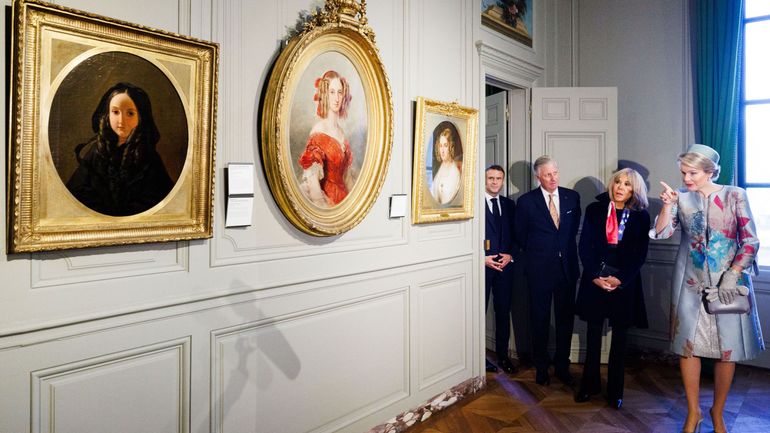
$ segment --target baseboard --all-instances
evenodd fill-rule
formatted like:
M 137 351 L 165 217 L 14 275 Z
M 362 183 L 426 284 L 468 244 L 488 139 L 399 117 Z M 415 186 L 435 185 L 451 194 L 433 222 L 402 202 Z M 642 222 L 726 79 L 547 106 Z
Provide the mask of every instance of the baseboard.
M 443 410 L 477 392 L 486 387 L 486 376 L 480 376 L 471 378 L 432 398 L 425 403 L 411 410 L 404 412 L 389 420 L 385 423 L 374 427 L 367 433 L 400 433 L 405 431 L 412 426 L 428 419 L 435 413 Z

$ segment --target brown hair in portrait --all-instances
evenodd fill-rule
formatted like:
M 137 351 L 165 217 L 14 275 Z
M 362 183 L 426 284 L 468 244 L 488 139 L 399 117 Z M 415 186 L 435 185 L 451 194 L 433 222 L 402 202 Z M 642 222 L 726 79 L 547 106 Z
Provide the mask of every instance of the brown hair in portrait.
M 78 166 L 66 185 L 75 198 L 94 211 L 113 216 L 122 216 L 140 213 L 159 203 L 170 192 L 173 184 L 155 147 L 161 137 L 154 120 L 149 96 L 143 89 L 130 83 L 120 82 L 108 89 L 101 98 L 91 118 L 92 130 L 96 135 L 86 142 L 78 145 L 75 150 Z M 119 132 L 126 136 L 124 143 L 115 128 L 120 126 L 126 116 L 136 116 L 134 129 Z
M 446 128 L 441 131 L 434 145 L 434 152 L 435 156 L 439 163 L 443 162 L 440 153 L 440 143 L 442 136 L 446 139 L 448 146 L 448 155 L 453 161 L 455 157 L 455 146 L 453 133 L 450 128 Z
M 350 87 L 346 79 L 333 70 L 328 70 L 320 77 L 315 80 L 315 86 L 317 90 L 313 99 L 318 102 L 316 112 L 319 117 L 326 118 L 328 114 L 328 90 L 330 82 L 335 78 L 339 80 L 342 86 L 342 102 L 339 111 L 339 117 L 343 119 L 347 117 L 347 108 L 352 98 L 350 91 Z

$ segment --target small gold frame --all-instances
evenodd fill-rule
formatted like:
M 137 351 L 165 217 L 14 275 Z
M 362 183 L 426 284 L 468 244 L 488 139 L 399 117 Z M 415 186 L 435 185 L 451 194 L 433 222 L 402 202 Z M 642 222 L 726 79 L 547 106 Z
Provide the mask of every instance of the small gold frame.
M 472 218 L 473 214 L 476 162 L 478 110 L 461 106 L 456 102 L 447 103 L 418 97 L 416 103 L 416 114 L 413 176 L 412 191 L 412 223 L 417 224 L 441 222 Z M 446 157 L 436 149 L 436 144 L 442 141 L 448 142 Z
M 393 111 L 390 86 L 374 40 L 374 32 L 367 26 L 366 1 L 344 0 L 327 0 L 324 7 L 310 16 L 301 32 L 290 39 L 276 61 L 270 76 L 263 102 L 261 123 L 262 159 L 269 186 L 279 207 L 289 221 L 301 231 L 314 236 L 331 236 L 346 232 L 361 222 L 376 201 L 386 176 L 392 147 Z M 344 115 L 337 109 L 333 109 L 338 139 L 330 141 L 323 122 L 333 116 L 327 111 L 321 112 L 319 106 L 323 85 L 319 84 L 330 70 L 336 73 L 346 96 Z M 334 151 L 329 143 L 338 144 L 346 159 L 344 164 L 326 159 Z M 299 161 L 314 155 L 318 172 Z M 321 194 L 313 197 L 308 189 L 314 176 Z M 344 187 L 341 181 L 333 176 L 345 177 Z M 338 187 L 332 192 L 332 179 Z M 318 134 L 326 136 L 319 143 Z M 328 179 L 322 186 L 321 179 Z
M 13 6 L 13 25 L 10 141 L 8 157 L 7 224 L 9 230 L 8 251 L 12 253 L 207 238 L 212 236 L 218 46 L 212 43 L 34 0 L 15 0 Z M 127 204 L 115 214 L 86 202 L 71 189 L 72 174 L 81 169 L 80 144 L 98 142 L 101 131 L 96 115 L 107 95 L 120 82 L 129 82 L 145 91 L 154 109 L 140 120 L 156 118 L 157 136 L 141 143 L 151 149 L 134 157 L 135 167 L 147 167 L 147 155 L 160 157 L 160 163 L 155 163 L 156 172 L 167 171 L 163 189 L 157 190 L 154 182 L 146 181 L 144 190 L 158 196 L 140 208 Z M 114 182 L 121 188 L 128 189 L 126 180 L 138 169 Z M 88 131 L 88 136 L 79 135 L 71 131 Z M 141 196 L 136 189 L 129 194 L 133 197 Z M 118 137 L 110 122 L 111 133 Z

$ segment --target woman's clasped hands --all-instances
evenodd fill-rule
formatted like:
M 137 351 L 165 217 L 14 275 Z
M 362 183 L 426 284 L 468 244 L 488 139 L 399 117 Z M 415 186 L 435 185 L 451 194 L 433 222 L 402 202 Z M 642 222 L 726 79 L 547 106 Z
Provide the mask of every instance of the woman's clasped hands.
M 597 277 L 593 279 L 593 283 L 600 288 L 608 292 L 611 292 L 618 288 L 621 283 L 616 277 L 612 276 L 608 276 L 606 277 Z

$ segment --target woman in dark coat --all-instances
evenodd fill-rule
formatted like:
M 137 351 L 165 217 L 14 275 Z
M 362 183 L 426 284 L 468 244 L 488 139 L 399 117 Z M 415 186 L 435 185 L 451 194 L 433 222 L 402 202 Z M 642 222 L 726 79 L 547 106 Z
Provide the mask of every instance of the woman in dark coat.
M 618 171 L 609 178 L 607 192 L 597 196 L 597 201 L 587 207 L 578 249 L 583 268 L 577 300 L 577 315 L 587 323 L 587 350 L 583 373 L 579 389 L 575 397 L 576 402 L 588 401 L 591 395 L 601 392 L 600 369 L 601 338 L 604 320 L 609 319 L 612 335 L 607 386 L 607 400 L 610 406 L 619 409 L 622 405 L 624 382 L 624 361 L 627 329 L 632 326 L 643 328 L 648 326 L 642 288 L 640 270 L 646 259 L 649 240 L 650 217 L 646 209 L 648 204 L 646 187 L 643 178 L 635 170 L 627 168 Z
M 129 83 L 118 83 L 104 93 L 92 116 L 92 130 L 96 135 L 88 141 L 77 146 L 74 152 L 79 164 L 66 185 L 75 198 L 92 210 L 109 216 L 126 216 L 144 212 L 157 204 L 166 197 L 174 185 L 155 147 L 160 138 L 153 116 L 149 97 L 143 89 Z

